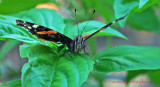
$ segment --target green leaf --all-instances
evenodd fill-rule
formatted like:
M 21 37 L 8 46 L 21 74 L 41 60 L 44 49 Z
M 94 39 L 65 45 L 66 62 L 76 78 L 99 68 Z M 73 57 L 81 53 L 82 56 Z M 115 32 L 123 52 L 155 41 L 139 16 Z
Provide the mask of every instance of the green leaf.
M 55 11 L 46 9 L 33 9 L 25 11 L 15 14 L 11 15 L 14 16 L 24 20 L 27 21 L 37 24 L 50 28 L 54 30 L 63 34 L 64 34 L 64 28 L 65 26 L 64 21 L 60 15 Z
M 81 2 L 86 11 L 88 11 L 88 8 L 96 9 L 97 12 L 95 13 L 101 14 L 106 20 L 107 21 L 113 21 L 115 18 L 113 14 L 114 13 L 113 8 L 113 4 L 114 0 L 94 0 L 94 2 L 91 0 L 81 0 Z M 86 13 L 83 14 L 86 15 Z M 81 6 L 80 8 L 82 8 Z
M 21 80 L 11 80 L 13 81 L 9 81 L 1 86 L 0 87 L 22 87 L 21 84 Z
M 29 59 L 29 63 L 27 63 L 23 66 L 22 73 L 22 86 L 29 87 L 65 87 L 63 86 L 72 87 L 80 87 L 84 81 L 86 81 L 90 72 L 93 68 L 93 64 L 94 64 L 93 60 L 87 55 L 83 53 L 77 54 L 71 54 L 72 58 L 71 60 L 70 56 L 66 53 L 64 56 L 58 57 L 58 56 L 54 50 L 54 49 L 41 45 L 29 45 L 25 44 L 27 45 L 21 45 L 20 47 L 20 51 L 21 57 L 28 57 Z
M 160 21 L 159 23 L 158 18 L 156 14 L 155 13 L 154 9 L 152 8 L 150 8 L 143 11 L 144 12 L 139 12 L 135 13 L 132 15 L 130 17 L 128 21 L 128 24 L 133 28 L 137 30 L 142 30 L 151 31 L 156 33 L 160 33 Z
M 84 35 L 92 33 L 96 31 L 106 25 L 102 23 L 97 21 L 89 21 L 88 25 L 86 26 L 84 31 L 83 31 L 82 35 Z M 109 27 L 109 28 L 106 29 L 101 31 L 93 36 L 113 36 L 120 37 L 124 39 L 127 39 L 127 37 L 126 37 L 116 30 Z M 78 32 L 77 25 L 74 26 L 70 28 L 65 29 L 66 35 L 72 38 L 78 35 Z M 79 32 L 80 35 L 84 27 L 87 23 L 87 21 L 85 22 L 81 22 L 83 23 L 78 24 Z M 67 32 L 68 31 L 70 32 Z
M 97 72 L 105 72 L 103 73 L 110 72 L 118 72 L 122 71 L 137 70 L 148 70 L 159 69 L 160 67 L 160 60 L 159 56 L 160 52 L 160 48 L 156 47 L 146 46 L 117 46 L 105 50 L 99 53 L 95 56 L 96 61 L 97 59 L 97 63 L 94 67 L 94 70 Z
M 65 32 L 64 31 L 63 28 L 64 30 L 65 25 L 64 25 L 62 17 L 55 12 L 55 11 L 44 9 L 32 9 L 27 11 L 26 11 L 18 13 L 19 14 L 14 14 L 14 16 L 18 17 L 24 20 L 45 26 L 57 31 L 61 33 Z M 9 16 L 4 16 L 2 15 L 0 16 L 6 18 L 4 19 L 0 19 L 0 40 L 5 40 L 12 39 L 24 42 L 26 43 L 37 44 L 49 45 L 49 42 L 45 41 L 42 41 L 38 39 L 33 35 L 27 31 L 28 30 L 18 26 L 17 27 L 15 21 L 17 18 Z M 51 18 L 48 18 L 49 17 Z
M 140 0 L 139 6 L 139 10 L 142 11 L 160 2 L 160 0 Z
M 47 44 L 44 42 L 39 40 L 25 29 L 21 27 L 16 26 L 15 20 L 17 19 L 17 18 L 9 16 L 2 16 L 6 18 L 6 20 L 2 19 L 0 19 L 0 40 L 16 40 L 21 41 L 26 43 L 39 44 Z
M 154 4 L 158 3 L 159 1 L 160 3 L 160 0 L 138 0 L 140 1 L 136 0 L 115 0 L 114 5 L 115 17 L 118 18 L 122 17 L 123 16 L 132 12 L 132 13 L 142 11 L 146 9 Z M 119 23 L 121 27 L 124 27 L 124 25 L 126 21 L 126 19 L 123 20 L 119 22 Z M 139 17 L 135 19 L 141 18 Z M 138 7 L 139 5 L 139 9 Z
M 2 0 L 4 1 L 1 0 L 0 3 L 0 13 L 3 14 L 7 14 L 14 13 L 25 10 L 32 8 L 34 8 L 37 4 L 42 3 L 48 2 L 51 1 L 53 2 L 55 0 Z
M 0 17 L 2 19 L 7 19 L 1 16 Z
M 127 77 L 126 78 L 126 82 L 129 83 L 129 81 L 130 81 L 137 76 L 141 74 L 147 74 L 145 73 L 152 71 L 150 70 L 136 70 L 132 71 L 128 71 Z
M 115 16 L 117 19 L 125 15 L 130 13 L 133 9 L 134 8 L 137 6 L 138 6 L 138 1 L 136 0 L 115 0 L 114 5 Z M 125 21 L 126 23 L 126 17 L 124 20 L 118 22 L 122 28 L 123 26 L 124 28 Z
M 141 8 L 150 0 L 138 0 L 141 2 L 139 4 L 139 8 Z
M 14 41 L 13 40 L 5 42 L 3 46 L 1 47 L 0 52 L 0 62 L 2 60 L 9 51 L 19 43 L 18 41 Z
M 155 87 L 160 87 L 160 80 L 159 76 L 160 74 L 160 70 L 154 70 L 156 71 L 149 72 L 148 75 L 152 82 L 153 83 L 157 86 Z

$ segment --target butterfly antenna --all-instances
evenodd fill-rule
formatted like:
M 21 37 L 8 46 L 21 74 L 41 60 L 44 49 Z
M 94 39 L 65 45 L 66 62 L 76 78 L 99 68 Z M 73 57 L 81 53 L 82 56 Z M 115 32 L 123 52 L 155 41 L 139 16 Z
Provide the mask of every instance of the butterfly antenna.
M 117 19 L 114 21 L 106 25 L 95 32 L 90 34 L 89 35 L 89 36 L 84 39 L 86 40 L 92 36 L 100 31 L 101 31 L 109 27 L 119 21 L 125 18 L 128 14 L 126 14 L 126 15 L 118 19 Z M 83 35 L 83 37 L 84 37 L 84 36 Z
M 78 35 L 79 35 L 79 31 L 77 18 L 76 11 L 77 9 L 75 7 L 75 15 L 77 26 L 78 31 Z
M 88 24 L 89 22 L 88 20 L 87 23 L 83 28 L 82 33 L 81 31 L 81 35 Z M 94 9 L 92 14 L 90 18 L 92 18 L 96 11 L 95 9 Z

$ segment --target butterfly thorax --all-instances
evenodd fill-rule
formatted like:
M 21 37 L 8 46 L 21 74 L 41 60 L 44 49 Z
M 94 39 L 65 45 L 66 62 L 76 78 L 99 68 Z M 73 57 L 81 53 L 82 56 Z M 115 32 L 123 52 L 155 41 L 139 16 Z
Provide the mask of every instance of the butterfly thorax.
M 84 41 L 84 37 L 83 39 L 82 35 L 79 35 L 73 38 L 71 43 L 68 45 L 70 46 L 68 46 L 72 53 L 76 53 L 82 50 L 85 46 Z

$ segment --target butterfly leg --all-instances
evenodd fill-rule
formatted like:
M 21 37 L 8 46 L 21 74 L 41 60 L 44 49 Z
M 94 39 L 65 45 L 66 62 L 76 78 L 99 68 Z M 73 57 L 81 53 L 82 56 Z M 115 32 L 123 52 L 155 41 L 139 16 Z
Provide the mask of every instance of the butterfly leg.
M 62 55 L 63 57 L 66 52 L 66 47 L 65 45 L 64 53 Z
M 32 64 L 30 63 L 29 64 L 32 68 Z
M 70 56 L 71 60 L 72 58 L 71 53 L 69 51 L 68 53 L 66 47 L 66 45 L 64 45 L 64 51 L 62 55 L 63 56 L 64 56 L 67 51 L 68 55 Z
M 68 53 L 69 55 L 72 60 L 72 58 L 71 53 L 69 51 Z
M 72 58 L 71 53 L 69 51 L 68 54 L 72 60 Z M 65 54 L 67 50 L 66 51 L 66 46 L 64 52 L 62 55 L 63 57 L 64 55 Z
M 88 45 L 86 45 L 83 47 L 84 53 L 88 54 L 86 51 L 85 47 Z
M 95 61 L 95 64 L 97 64 L 97 61 L 93 58 L 93 54 L 92 56 L 89 46 L 88 48 L 88 45 L 85 45 L 85 48 L 86 46 L 89 51 L 89 53 L 93 61 Z

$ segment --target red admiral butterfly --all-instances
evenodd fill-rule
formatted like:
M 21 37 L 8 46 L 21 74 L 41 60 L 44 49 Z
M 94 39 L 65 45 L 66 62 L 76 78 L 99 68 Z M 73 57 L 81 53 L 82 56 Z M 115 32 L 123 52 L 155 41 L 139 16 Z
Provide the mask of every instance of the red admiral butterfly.
M 49 41 L 57 42 L 61 42 L 63 44 L 67 46 L 72 53 L 76 53 L 80 51 L 85 48 L 86 45 L 84 43 L 86 40 L 100 31 L 101 31 L 112 25 L 117 22 L 125 18 L 127 15 L 124 16 L 106 25 L 95 32 L 85 35 L 83 35 L 81 34 L 77 36 L 72 39 L 58 32 L 43 26 L 32 23 L 26 21 L 20 20 L 16 20 L 17 25 L 25 28 L 28 29 L 29 33 L 30 32 L 38 38 L 41 39 Z M 75 12 L 76 14 L 76 10 L 75 8 Z M 95 11 L 94 9 L 94 11 L 93 14 Z M 77 18 L 76 19 L 77 21 Z

